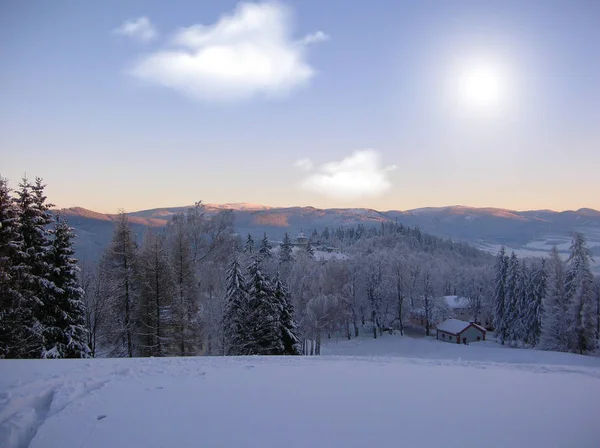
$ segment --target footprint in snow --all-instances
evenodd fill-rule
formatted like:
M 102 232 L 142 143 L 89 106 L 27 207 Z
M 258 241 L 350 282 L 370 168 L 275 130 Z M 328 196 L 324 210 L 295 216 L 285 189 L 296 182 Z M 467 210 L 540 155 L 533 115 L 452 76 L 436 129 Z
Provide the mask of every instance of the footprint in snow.
M 157 386 L 156 385 L 155 389 L 161 390 L 165 388 L 162 386 Z
M 244 367 L 247 369 L 252 369 L 256 367 L 253 365 L 248 365 Z
M 105 414 L 97 416 L 97 420 L 102 420 L 106 418 L 107 416 L 108 415 L 103 415 Z

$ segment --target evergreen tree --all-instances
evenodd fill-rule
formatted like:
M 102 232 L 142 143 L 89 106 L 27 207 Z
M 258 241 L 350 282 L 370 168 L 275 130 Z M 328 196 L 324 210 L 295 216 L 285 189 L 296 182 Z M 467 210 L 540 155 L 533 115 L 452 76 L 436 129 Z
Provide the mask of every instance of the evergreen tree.
M 570 343 L 571 350 L 583 354 L 596 348 L 595 334 L 596 326 L 596 311 L 594 305 L 593 276 L 590 269 L 591 253 L 587 246 L 586 240 L 583 234 L 575 232 L 571 246 L 565 285 L 567 300 L 569 304 L 569 313 L 572 325 Z
M 296 322 L 294 318 L 294 308 L 291 302 L 291 298 L 288 290 L 277 275 L 275 279 L 274 294 L 275 300 L 281 312 L 279 322 L 281 333 L 281 339 L 283 346 L 283 355 L 299 355 L 300 353 L 299 335 Z
M 51 204 L 47 203 L 44 193 L 45 186 L 40 178 L 36 178 L 35 183 L 31 184 L 25 177 L 19 185 L 20 188 L 16 202 L 20 210 L 20 230 L 23 240 L 23 260 L 27 268 L 22 273 L 22 292 L 23 298 L 19 307 L 19 325 L 23 332 L 20 344 L 18 357 L 38 358 L 42 355 L 43 347 L 43 326 L 41 322 L 45 313 L 45 299 L 54 288 L 51 278 L 51 267 L 48 261 L 51 248 L 51 244 L 48 227 L 53 221 L 50 211 Z
M 251 235 L 252 234 L 248 234 L 246 241 L 244 245 L 244 252 L 250 255 L 254 253 L 255 248 L 255 244 L 254 240 Z
M 273 285 L 269 279 L 262 271 L 261 260 L 259 257 L 255 257 L 249 268 L 249 281 L 248 285 L 249 303 L 248 324 L 249 328 L 248 335 L 248 339 L 245 350 L 246 354 L 267 355 L 275 355 L 283 353 L 284 348 L 281 339 L 281 335 L 279 321 L 281 311 L 278 304 L 275 300 Z
M 45 298 L 44 315 L 42 319 L 44 348 L 42 358 L 83 358 L 89 356 L 89 348 L 87 344 L 87 330 L 85 326 L 85 307 L 83 298 L 84 292 L 79 283 L 77 260 L 73 257 L 74 253 L 73 247 L 75 235 L 74 230 L 63 220 L 58 217 L 54 229 L 54 237 L 50 252 L 49 261 L 52 267 L 51 275 L 52 289 Z
M 21 351 L 22 343 L 31 337 L 29 333 L 32 323 L 31 309 L 27 308 L 27 298 L 22 295 L 23 281 L 28 276 L 28 267 L 25 263 L 24 244 L 21 232 L 21 226 L 19 216 L 20 212 L 11 195 L 7 180 L 0 176 L 0 358 L 13 358 L 27 356 Z
M 506 289 L 506 282 L 508 266 L 508 258 L 505 252 L 505 248 L 503 246 L 496 258 L 495 269 L 495 286 L 493 306 L 493 323 L 496 334 L 500 339 L 503 345 L 507 337 L 507 314 Z
M 570 325 L 568 313 L 568 305 L 565 288 L 565 269 L 563 261 L 561 260 L 556 247 L 553 247 L 550 257 L 546 265 L 547 273 L 547 284 L 543 300 L 543 309 L 541 326 L 540 347 L 547 350 L 564 351 L 568 351 L 568 329 Z
M 230 264 L 227 273 L 226 282 L 227 286 L 223 319 L 223 330 L 225 341 L 225 355 L 245 355 L 249 349 L 246 342 L 250 337 L 250 328 L 248 320 L 248 308 L 249 302 L 246 281 L 242 272 L 238 259 L 234 258 Z
M 121 212 L 117 221 L 112 241 L 105 254 L 106 258 L 106 272 L 108 279 L 112 284 L 112 296 L 109 304 L 112 322 L 110 341 L 113 355 L 133 357 L 136 351 L 134 337 L 136 333 L 137 319 L 137 286 L 136 282 L 137 274 L 137 263 L 138 247 L 130 223 L 126 214 Z
M 525 333 L 524 322 L 523 323 L 527 285 L 527 273 L 525 265 L 519 261 L 514 251 L 509 260 L 507 271 L 506 285 L 505 289 L 507 310 L 506 315 L 507 335 L 508 339 L 514 342 L 522 341 Z
M 260 243 L 259 252 L 260 255 L 262 259 L 266 259 L 271 258 L 272 254 L 271 252 L 272 248 L 272 247 L 269 241 L 266 233 L 264 233 L 264 235 Z
M 286 232 L 284 236 L 284 240 L 280 247 L 279 260 L 280 264 L 284 264 L 288 263 L 292 261 L 292 245 L 291 240 L 287 232 Z
M 535 346 L 539 344 L 541 333 L 543 310 L 543 303 L 546 292 L 547 284 L 547 273 L 544 260 L 543 259 L 539 267 L 534 267 L 531 272 L 531 276 L 528 289 L 525 314 L 525 326 L 526 330 L 525 337 L 525 342 Z

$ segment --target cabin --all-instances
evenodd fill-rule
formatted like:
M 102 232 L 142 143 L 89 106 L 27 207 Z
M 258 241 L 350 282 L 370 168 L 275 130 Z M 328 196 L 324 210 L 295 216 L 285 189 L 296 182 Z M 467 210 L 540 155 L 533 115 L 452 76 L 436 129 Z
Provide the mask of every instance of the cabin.
M 486 328 L 472 322 L 468 322 L 456 319 L 447 319 L 436 327 L 436 339 L 447 342 L 459 344 L 467 344 L 471 342 L 485 341 L 486 337 Z

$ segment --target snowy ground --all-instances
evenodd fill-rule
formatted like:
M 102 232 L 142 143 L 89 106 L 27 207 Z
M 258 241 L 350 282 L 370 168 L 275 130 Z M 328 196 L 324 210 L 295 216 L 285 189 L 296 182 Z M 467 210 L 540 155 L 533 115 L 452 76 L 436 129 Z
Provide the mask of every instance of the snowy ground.
M 436 341 L 385 335 L 379 340 L 363 339 L 327 344 L 322 350 L 327 356 L 271 358 L 262 357 L 208 358 L 0 361 L 0 447 L 90 448 L 119 447 L 339 447 L 392 446 L 415 447 L 556 447 L 583 448 L 600 446 L 600 358 L 502 348 L 491 342 L 461 346 Z

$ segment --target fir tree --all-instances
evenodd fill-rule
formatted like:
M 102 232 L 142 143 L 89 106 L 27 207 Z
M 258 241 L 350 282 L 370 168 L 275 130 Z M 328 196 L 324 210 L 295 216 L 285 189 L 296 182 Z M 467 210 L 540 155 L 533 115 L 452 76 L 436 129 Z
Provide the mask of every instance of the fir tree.
M 251 235 L 252 234 L 248 234 L 246 241 L 244 245 L 244 253 L 246 253 L 250 255 L 254 253 L 255 248 L 255 244 L 254 240 Z
M 546 265 L 547 273 L 547 284 L 543 300 L 540 343 L 540 347 L 547 350 L 564 351 L 568 351 L 568 329 L 570 325 L 568 313 L 568 305 L 565 288 L 565 269 L 563 261 L 561 260 L 556 247 L 553 247 L 550 257 Z
M 280 264 L 284 264 L 288 263 L 292 261 L 292 245 L 291 240 L 287 232 L 286 232 L 284 236 L 284 240 L 280 247 L 279 256 L 279 260 Z
M 502 345 L 505 341 L 507 336 L 507 314 L 506 291 L 506 281 L 508 266 L 508 258 L 506 255 L 504 246 L 502 247 L 496 259 L 495 268 L 495 288 L 493 306 L 493 322 L 496 335 L 500 338 Z
M 300 355 L 300 340 L 298 332 L 297 324 L 294 318 L 294 310 L 288 290 L 277 275 L 275 279 L 274 294 L 275 300 L 281 312 L 279 323 L 281 331 L 281 339 L 283 346 L 283 355 Z
M 570 342 L 571 350 L 583 354 L 596 348 L 595 334 L 596 324 L 596 314 L 594 305 L 593 276 L 590 269 L 591 253 L 588 248 L 584 235 L 580 233 L 575 233 L 571 246 L 565 285 L 567 300 L 569 304 L 569 313 L 572 324 Z
M 246 281 L 242 272 L 238 259 L 234 258 L 231 262 L 228 268 L 226 282 L 227 286 L 223 319 L 223 330 L 225 341 L 225 355 L 245 355 L 250 348 L 246 343 L 250 336 L 250 328 L 248 320 L 248 295 Z
M 269 355 L 275 355 L 283 353 L 283 344 L 281 340 L 281 335 L 279 323 L 281 312 L 279 305 L 275 300 L 273 286 L 270 280 L 262 271 L 261 260 L 259 257 L 255 257 L 249 268 L 249 274 L 248 291 L 249 299 L 248 306 L 249 310 L 248 317 L 248 339 L 245 350 L 246 354 Z
M 75 235 L 74 230 L 63 220 L 58 218 L 54 227 L 54 237 L 50 253 L 49 260 L 52 267 L 51 280 L 53 287 L 45 299 L 44 314 L 42 319 L 44 348 L 42 358 L 83 358 L 89 356 L 89 348 L 87 344 L 87 330 L 85 326 L 85 307 L 83 297 L 84 292 L 79 283 L 77 260 L 73 257 L 74 253 L 73 247 Z
M 523 312 L 525 307 L 527 274 L 525 265 L 519 261 L 514 251 L 510 257 L 507 270 L 506 285 L 505 289 L 506 297 L 506 314 L 507 338 L 514 342 L 521 341 L 525 332 L 523 321 Z
M 27 308 L 27 298 L 22 295 L 23 280 L 28 276 L 28 267 L 25 263 L 24 244 L 21 232 L 21 226 L 19 216 L 20 212 L 11 195 L 7 180 L 0 176 L 0 358 L 14 358 L 24 356 L 20 349 L 23 341 L 31 337 L 28 333 L 33 318 L 31 314 L 32 310 Z
M 528 290 L 525 317 L 525 325 L 526 331 L 525 338 L 525 342 L 535 346 L 539 344 L 541 333 L 543 310 L 543 301 L 546 293 L 547 281 L 547 274 L 545 264 L 545 260 L 542 260 L 541 265 L 532 269 Z
M 266 233 L 264 233 L 264 235 L 260 243 L 259 252 L 260 255 L 262 259 L 266 259 L 271 258 L 272 254 L 271 252 L 272 248 L 272 247 L 269 241 Z
M 19 324 L 23 329 L 22 341 L 19 350 L 19 357 L 38 358 L 42 355 L 43 347 L 43 327 L 41 321 L 45 313 L 45 299 L 54 288 L 51 278 L 51 267 L 48 261 L 51 248 L 51 244 L 48 227 L 53 221 L 50 211 L 51 204 L 47 203 L 44 193 L 45 186 L 40 178 L 36 178 L 35 183 L 31 184 L 25 177 L 20 184 L 16 202 L 20 210 L 20 230 L 23 240 L 23 262 L 28 268 L 22 272 L 22 291 L 23 299 L 19 307 Z

